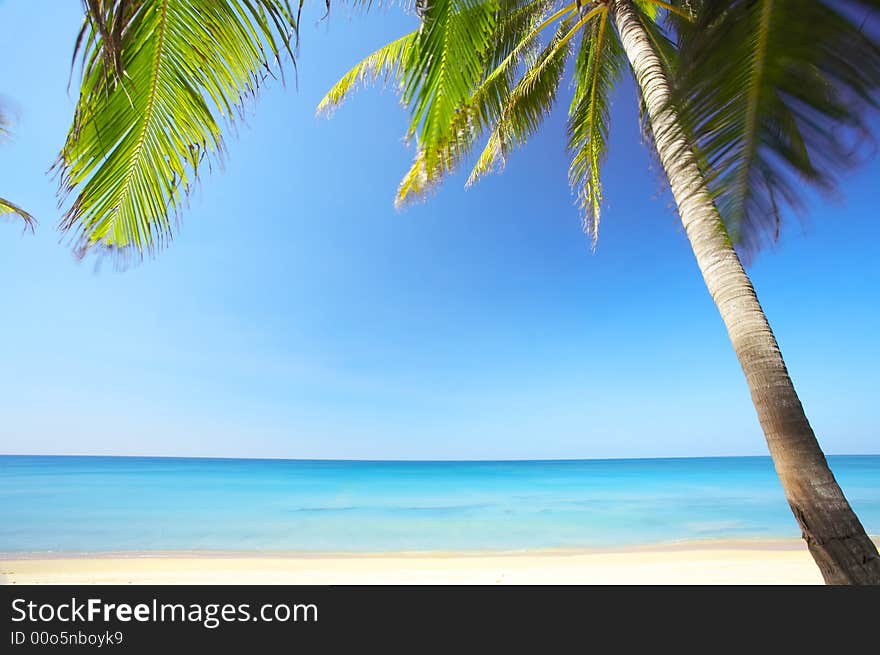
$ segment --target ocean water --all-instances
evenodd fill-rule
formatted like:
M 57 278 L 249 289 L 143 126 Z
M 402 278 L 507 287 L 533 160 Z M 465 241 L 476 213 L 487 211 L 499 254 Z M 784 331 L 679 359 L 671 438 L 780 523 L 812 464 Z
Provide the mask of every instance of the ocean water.
M 0 552 L 222 550 L 245 551 L 334 551 L 507 550 L 617 546 L 711 539 L 785 538 L 799 535 L 769 458 L 720 458 L 495 462 L 374 462 L 151 458 L 0 456 Z M 828 458 L 834 472 L 869 533 L 880 534 L 880 456 L 841 456 Z

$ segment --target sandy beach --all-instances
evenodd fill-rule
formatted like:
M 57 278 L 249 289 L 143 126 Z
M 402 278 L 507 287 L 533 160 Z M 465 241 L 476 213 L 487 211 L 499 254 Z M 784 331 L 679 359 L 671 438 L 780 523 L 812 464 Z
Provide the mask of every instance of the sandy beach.
M 4 556 L 0 561 L 0 582 L 7 584 L 465 584 L 822 584 L 822 579 L 803 542 L 791 541 L 723 541 L 609 550 L 496 553 L 307 554 L 185 553 L 34 556 Z

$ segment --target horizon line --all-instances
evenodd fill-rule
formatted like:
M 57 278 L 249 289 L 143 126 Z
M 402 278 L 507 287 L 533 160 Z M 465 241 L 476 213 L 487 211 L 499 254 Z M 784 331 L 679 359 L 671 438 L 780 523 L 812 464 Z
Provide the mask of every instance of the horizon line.
M 95 458 L 135 459 L 202 460 L 243 461 L 323 462 L 351 463 L 521 463 L 581 462 L 590 461 L 626 461 L 659 460 L 710 459 L 740 459 L 744 458 L 757 459 L 762 458 L 771 459 L 770 454 L 758 455 L 705 455 L 638 457 L 533 458 L 493 459 L 383 459 L 361 458 L 304 458 L 282 457 L 244 457 L 210 456 L 144 455 L 69 454 L 38 454 L 0 453 L 0 457 Z M 879 457 L 880 453 L 826 453 L 826 457 Z

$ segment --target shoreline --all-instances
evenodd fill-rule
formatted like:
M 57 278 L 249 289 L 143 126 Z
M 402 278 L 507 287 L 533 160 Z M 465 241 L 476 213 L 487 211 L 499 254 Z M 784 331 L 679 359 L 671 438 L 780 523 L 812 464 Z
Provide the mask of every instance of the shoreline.
M 109 553 L 0 553 L 0 584 L 295 584 L 316 585 L 361 584 L 757 584 L 822 584 L 822 578 L 802 539 L 741 539 L 696 541 L 602 548 L 507 551 L 358 553 L 242 552 L 224 551 L 172 551 Z
M 339 551 L 275 550 L 193 549 L 100 551 L 0 551 L 0 561 L 107 559 L 170 559 L 183 558 L 206 559 L 311 559 L 446 558 L 516 557 L 520 556 L 541 557 L 562 557 L 583 555 L 721 550 L 747 550 L 796 551 L 804 548 L 804 542 L 799 538 L 722 538 L 616 545 L 506 549 L 498 548 L 449 550 Z M 871 536 L 872 540 L 880 546 L 880 536 Z

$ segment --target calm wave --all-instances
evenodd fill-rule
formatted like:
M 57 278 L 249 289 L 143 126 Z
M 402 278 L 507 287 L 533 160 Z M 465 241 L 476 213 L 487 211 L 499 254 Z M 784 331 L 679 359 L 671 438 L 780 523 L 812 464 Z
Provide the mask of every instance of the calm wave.
M 701 539 L 798 537 L 799 530 L 787 506 L 769 458 L 729 458 L 489 462 L 375 462 L 147 458 L 0 456 L 0 552 L 200 550 L 273 551 L 362 551 L 519 549 L 629 545 Z M 869 533 L 880 534 L 880 456 L 837 456 L 828 461 Z

